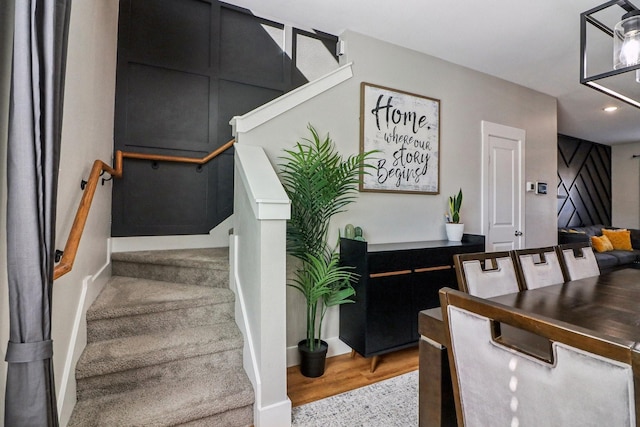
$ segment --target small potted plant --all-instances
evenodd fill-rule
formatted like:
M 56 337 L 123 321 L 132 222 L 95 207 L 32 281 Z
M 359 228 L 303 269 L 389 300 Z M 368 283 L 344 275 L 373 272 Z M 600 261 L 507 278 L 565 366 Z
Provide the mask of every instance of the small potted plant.
M 449 208 L 446 217 L 447 222 L 445 226 L 448 240 L 453 241 L 461 241 L 464 230 L 464 224 L 460 222 L 460 213 L 463 197 L 463 195 L 461 188 L 458 193 L 449 197 L 448 202 Z
M 312 138 L 296 144 L 295 149 L 287 150 L 280 167 L 280 177 L 286 192 L 291 201 L 291 217 L 287 224 L 287 252 L 300 262 L 289 285 L 303 293 L 306 304 L 306 338 L 299 342 L 298 347 L 301 358 L 301 373 L 309 378 L 323 375 L 328 345 L 321 338 L 323 319 L 329 307 L 352 302 L 351 297 L 356 293 L 352 285 L 358 277 L 349 267 L 340 266 L 336 246 L 328 244 L 328 229 L 331 216 L 346 210 L 346 206 L 355 200 L 360 176 L 368 165 L 363 162 L 372 153 L 361 153 L 344 159 L 337 153 L 329 135 L 322 141 L 314 128 L 309 126 Z

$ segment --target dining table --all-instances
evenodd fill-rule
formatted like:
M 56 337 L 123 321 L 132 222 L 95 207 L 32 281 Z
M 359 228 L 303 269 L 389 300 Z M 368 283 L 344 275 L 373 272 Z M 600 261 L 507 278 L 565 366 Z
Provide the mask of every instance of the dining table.
M 591 331 L 613 338 L 640 343 L 640 268 L 625 268 L 597 276 L 529 290 L 512 293 L 490 298 L 492 301 L 542 316 L 565 327 L 579 331 Z M 419 344 L 419 427 L 456 426 L 455 406 L 446 345 L 447 340 L 443 316 L 440 306 L 419 312 L 418 326 L 421 338 Z

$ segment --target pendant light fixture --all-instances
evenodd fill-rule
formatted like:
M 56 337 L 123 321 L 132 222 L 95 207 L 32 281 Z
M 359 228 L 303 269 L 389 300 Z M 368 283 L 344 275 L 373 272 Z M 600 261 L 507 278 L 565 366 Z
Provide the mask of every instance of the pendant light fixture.
M 580 18 L 581 28 L 580 40 L 581 60 L 581 73 L 580 82 L 620 100 L 640 108 L 640 10 L 628 0 L 613 0 L 582 13 Z M 590 52 L 587 41 L 592 40 L 590 31 L 596 31 L 596 37 L 603 34 L 612 39 L 613 61 L 610 69 L 604 71 L 600 70 L 595 74 L 590 75 L 588 69 L 591 63 L 602 64 L 601 58 L 590 58 L 590 55 L 596 55 L 601 52 Z M 619 22 L 608 24 L 605 19 L 617 13 L 621 17 Z

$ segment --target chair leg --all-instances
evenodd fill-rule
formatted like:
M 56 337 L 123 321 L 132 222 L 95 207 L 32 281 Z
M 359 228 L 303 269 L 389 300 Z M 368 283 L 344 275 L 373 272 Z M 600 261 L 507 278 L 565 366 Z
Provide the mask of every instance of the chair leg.
M 352 349 L 350 355 L 350 356 L 352 359 L 355 358 L 356 352 L 354 349 Z
M 374 355 L 371 360 L 370 371 L 372 373 L 375 371 L 379 362 L 379 357 L 378 355 Z

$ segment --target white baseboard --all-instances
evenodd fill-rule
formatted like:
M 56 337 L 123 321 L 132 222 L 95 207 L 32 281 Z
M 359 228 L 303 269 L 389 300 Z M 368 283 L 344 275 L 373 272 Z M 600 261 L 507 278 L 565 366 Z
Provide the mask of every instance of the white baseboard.
M 91 304 L 93 303 L 111 276 L 111 265 L 110 256 L 111 250 L 109 242 L 107 240 L 107 260 L 93 276 L 85 276 L 82 282 L 81 292 L 75 314 L 69 344 L 65 358 L 65 362 L 60 383 L 60 389 L 57 396 L 58 413 L 61 421 L 67 420 L 70 416 L 76 401 L 75 395 L 76 389 L 75 367 L 78 360 L 86 345 L 86 313 Z
M 328 344 L 329 346 L 327 354 L 327 357 L 330 357 L 339 355 L 349 353 L 351 352 L 351 348 L 337 337 L 333 337 L 324 339 Z M 287 365 L 288 367 L 300 365 L 300 360 L 297 346 L 287 347 Z
M 121 252 L 129 252 L 151 250 L 191 249 L 201 248 L 214 247 L 214 241 L 210 235 L 189 235 L 187 236 L 148 236 L 126 237 L 119 237 L 111 238 L 113 250 L 114 253 Z
M 125 237 L 111 237 L 112 252 L 127 252 L 151 250 L 193 249 L 216 247 L 227 247 L 229 243 L 229 231 L 233 226 L 233 216 L 230 216 L 212 230 L 208 234 L 196 235 L 143 236 Z
M 283 427 L 283 421 L 281 420 L 291 419 L 291 402 L 288 398 L 287 400 L 270 405 L 266 407 L 259 407 L 259 405 L 255 405 L 254 414 L 254 423 L 255 427 Z
M 237 241 L 238 239 L 236 235 L 231 235 L 229 238 L 230 269 L 229 286 L 236 296 L 235 301 L 235 321 L 243 335 L 244 339 L 243 358 L 243 366 L 255 390 L 260 390 L 261 381 L 259 374 L 256 352 L 253 343 L 253 339 L 250 326 L 247 320 L 247 312 L 244 295 L 242 291 L 242 286 L 239 280 L 236 261 L 238 256 L 237 249 L 238 248 Z

